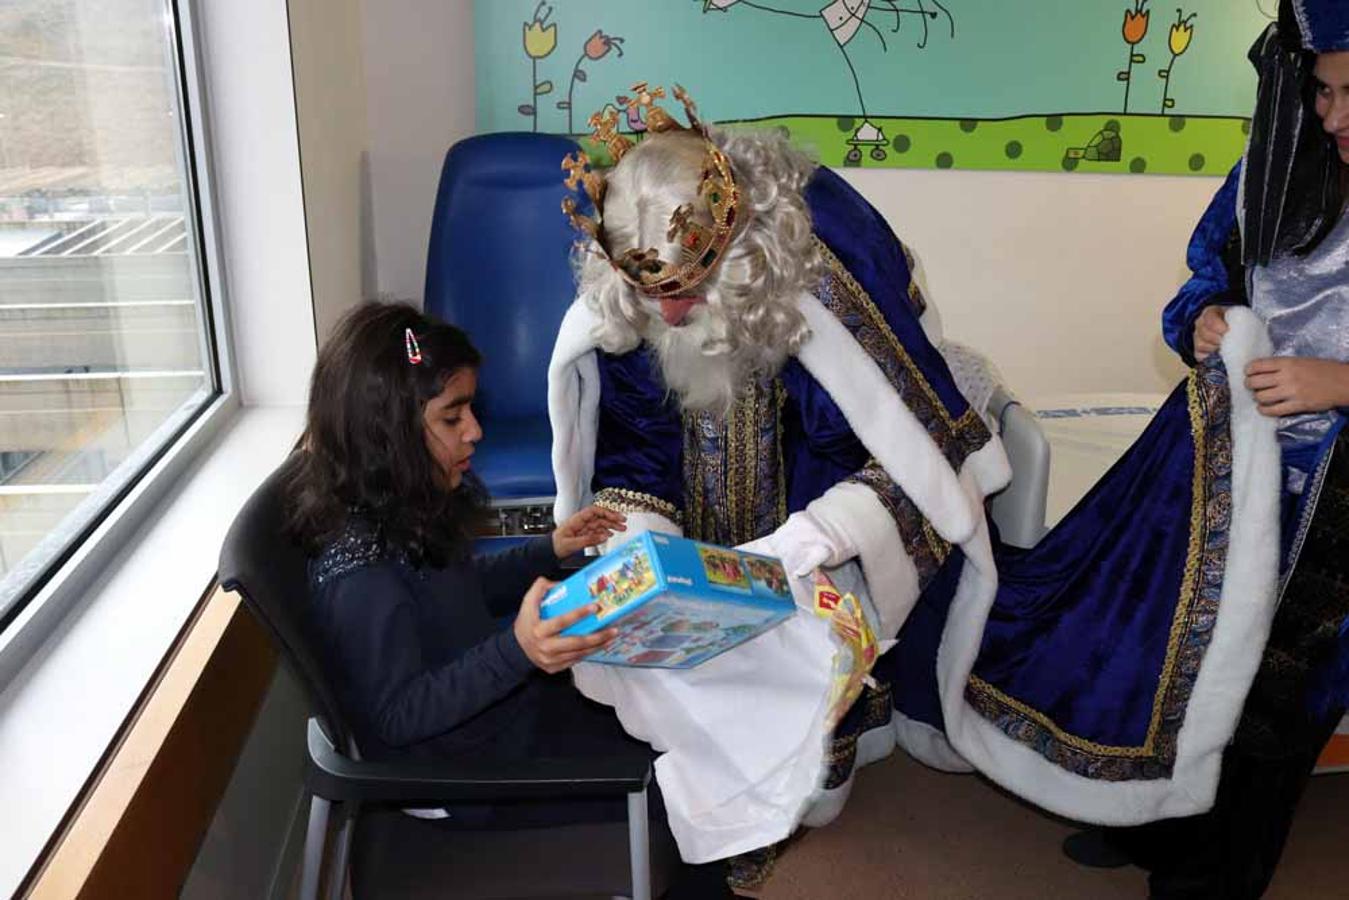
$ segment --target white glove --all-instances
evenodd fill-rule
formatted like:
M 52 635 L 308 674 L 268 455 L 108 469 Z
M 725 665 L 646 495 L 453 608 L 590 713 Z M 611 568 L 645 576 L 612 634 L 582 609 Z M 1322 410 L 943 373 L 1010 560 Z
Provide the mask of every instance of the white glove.
M 769 538 L 774 552 L 783 562 L 788 572 L 795 577 L 804 577 L 820 566 L 837 566 L 856 555 L 856 550 L 846 536 L 832 528 L 808 510 L 793 513 Z

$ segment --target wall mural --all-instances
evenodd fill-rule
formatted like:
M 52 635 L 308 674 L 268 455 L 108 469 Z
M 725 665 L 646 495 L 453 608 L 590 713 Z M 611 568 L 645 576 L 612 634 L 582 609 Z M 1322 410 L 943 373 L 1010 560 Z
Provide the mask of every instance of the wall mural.
M 613 108 L 634 135 L 644 131 L 640 93 L 682 83 L 710 121 L 781 127 L 828 165 L 1218 175 L 1226 172 L 1243 151 L 1256 82 L 1246 51 L 1273 16 L 1277 0 L 1180 0 L 1180 6 L 1159 6 L 1155 0 L 687 0 L 477 0 L 475 7 L 477 114 L 479 131 L 525 130 L 584 135 L 592 113 Z

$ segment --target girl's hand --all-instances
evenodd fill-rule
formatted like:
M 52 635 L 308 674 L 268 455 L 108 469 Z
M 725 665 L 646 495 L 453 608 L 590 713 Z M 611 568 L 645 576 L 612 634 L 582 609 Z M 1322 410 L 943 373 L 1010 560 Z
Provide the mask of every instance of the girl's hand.
M 601 544 L 616 532 L 626 530 L 626 517 L 620 512 L 591 505 L 576 513 L 560 525 L 552 534 L 553 548 L 558 559 L 564 559 L 586 548 Z
M 1254 394 L 1260 412 L 1266 416 L 1279 417 L 1301 413 L 1326 411 L 1349 404 L 1349 364 L 1325 359 L 1297 357 L 1271 357 L 1254 360 L 1247 366 L 1245 384 Z
M 553 674 L 569 668 L 606 644 L 617 635 L 617 629 L 610 628 L 584 636 L 563 636 L 559 633 L 576 622 L 598 611 L 598 604 L 588 604 L 561 616 L 546 620 L 540 619 L 540 604 L 545 594 L 556 583 L 539 577 L 526 594 L 513 625 L 513 631 L 518 643 L 530 661 L 545 673 Z
M 1218 350 L 1222 337 L 1229 330 L 1225 320 L 1225 306 L 1207 306 L 1196 319 L 1193 336 L 1194 354 L 1196 360 L 1201 361 Z

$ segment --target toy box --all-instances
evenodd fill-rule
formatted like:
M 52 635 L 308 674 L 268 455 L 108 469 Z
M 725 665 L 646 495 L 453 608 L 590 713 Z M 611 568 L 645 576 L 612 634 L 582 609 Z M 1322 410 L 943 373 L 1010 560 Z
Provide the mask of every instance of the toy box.
M 598 603 L 601 611 L 566 628 L 564 635 L 583 635 L 614 625 L 620 632 L 607 648 L 587 657 L 587 661 L 614 665 L 688 669 L 760 634 L 792 615 L 795 609 L 784 568 L 777 559 L 649 531 L 630 540 L 555 586 L 540 604 L 543 619 L 556 617 L 587 603 Z

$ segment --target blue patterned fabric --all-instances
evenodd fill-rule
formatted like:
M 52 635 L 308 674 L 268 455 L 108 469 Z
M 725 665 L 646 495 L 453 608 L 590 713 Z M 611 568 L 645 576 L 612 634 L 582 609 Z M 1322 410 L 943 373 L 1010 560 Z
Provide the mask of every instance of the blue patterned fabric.
M 1241 169 L 1240 163 L 1231 172 L 1207 208 L 1193 234 L 1187 249 L 1187 265 L 1193 274 L 1163 311 L 1162 326 L 1164 339 L 1188 364 L 1194 364 L 1193 333 L 1194 324 L 1204 307 L 1211 305 L 1243 305 L 1247 303 L 1244 283 L 1234 282 L 1223 257 L 1223 252 L 1237 226 L 1237 206 Z

